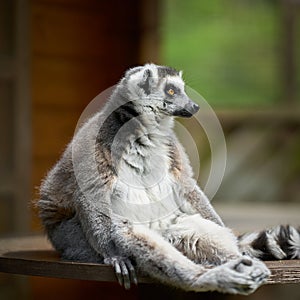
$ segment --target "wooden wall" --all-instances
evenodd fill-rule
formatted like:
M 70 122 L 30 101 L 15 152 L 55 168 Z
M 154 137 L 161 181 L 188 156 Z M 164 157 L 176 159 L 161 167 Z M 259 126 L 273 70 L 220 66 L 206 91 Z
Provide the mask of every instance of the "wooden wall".
M 46 173 L 57 160 L 65 147 L 72 137 L 78 119 L 85 106 L 98 94 L 118 81 L 126 69 L 142 62 L 141 52 L 147 56 L 151 54 L 144 51 L 145 37 L 153 37 L 155 11 L 151 13 L 151 17 L 142 22 L 141 12 L 148 14 L 151 7 L 158 1 L 136 0 L 31 0 L 30 12 L 31 28 L 31 69 L 32 91 L 32 142 L 33 195 L 37 197 L 36 188 Z M 93 295 L 105 299 L 132 298 L 132 292 L 124 294 L 124 290 L 116 284 L 110 284 L 42 278 L 30 278 L 31 299 L 81 299 L 85 296 Z M 32 218 L 32 228 L 36 231 L 41 231 L 41 226 L 35 211 Z M 143 10 L 147 1 L 147 11 Z M 152 53 L 153 57 L 157 57 L 156 53 Z
M 139 64 L 140 38 L 140 6 L 143 1 L 135 0 L 118 1 L 92 0 L 31 0 L 31 31 L 32 83 L 33 173 L 33 184 L 34 188 L 40 184 L 40 180 L 59 157 L 64 148 L 71 138 L 79 116 L 87 104 L 99 93 L 117 82 L 127 67 Z M 38 219 L 33 217 L 33 229 L 40 229 Z

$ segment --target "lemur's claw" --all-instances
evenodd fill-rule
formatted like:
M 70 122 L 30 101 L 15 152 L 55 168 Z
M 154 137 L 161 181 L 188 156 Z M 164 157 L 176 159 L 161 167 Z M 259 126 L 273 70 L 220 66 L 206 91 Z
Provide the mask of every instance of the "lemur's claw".
M 130 289 L 132 283 L 136 285 L 138 284 L 138 282 L 135 270 L 131 262 L 128 258 L 118 257 L 111 257 L 113 258 L 106 259 L 104 263 L 109 264 L 113 266 L 115 271 L 116 276 L 118 281 L 121 286 L 124 286 L 125 289 Z

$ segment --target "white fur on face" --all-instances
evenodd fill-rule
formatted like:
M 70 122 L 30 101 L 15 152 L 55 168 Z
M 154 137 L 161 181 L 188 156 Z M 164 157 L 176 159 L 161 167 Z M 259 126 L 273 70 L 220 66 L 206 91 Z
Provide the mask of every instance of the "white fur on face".
M 144 72 L 147 70 L 150 70 L 152 74 L 153 78 L 158 78 L 158 73 L 157 66 L 153 64 L 146 64 L 141 70 L 137 72 L 130 76 L 129 81 L 130 82 L 135 82 L 137 83 L 142 81 L 143 79 Z
M 166 79 L 166 83 L 168 84 L 172 84 L 177 87 L 182 91 L 180 92 L 184 92 L 184 88 L 185 84 L 183 80 L 180 76 L 167 76 Z
M 128 81 L 128 89 L 130 93 L 131 99 L 136 100 L 145 100 L 158 101 L 158 100 L 162 101 L 165 97 L 165 93 L 164 88 L 166 84 L 172 84 L 178 88 L 182 92 L 184 92 L 184 88 L 185 84 L 182 78 L 182 72 L 179 72 L 179 76 L 172 76 L 168 75 L 164 78 L 159 78 L 157 66 L 154 64 L 147 64 L 137 72 L 131 75 Z M 149 69 L 151 73 L 151 82 L 153 91 L 150 95 L 146 95 L 143 89 L 139 87 L 139 83 L 141 83 L 144 79 L 144 72 Z

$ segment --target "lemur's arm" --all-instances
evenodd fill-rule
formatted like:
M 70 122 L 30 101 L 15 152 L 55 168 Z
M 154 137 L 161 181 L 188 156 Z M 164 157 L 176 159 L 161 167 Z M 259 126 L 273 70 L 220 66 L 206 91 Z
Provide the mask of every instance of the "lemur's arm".
M 110 201 L 103 201 L 103 198 L 107 198 L 109 195 L 108 191 L 104 191 L 100 189 L 100 194 L 96 193 L 94 199 L 92 199 L 86 196 L 82 195 L 76 198 L 77 215 L 79 219 L 83 231 L 89 243 L 96 252 L 103 256 L 105 264 L 113 265 L 117 277 L 120 284 L 124 286 L 126 289 L 130 288 L 131 283 L 137 284 L 137 279 L 134 267 L 126 254 L 117 247 L 112 236 L 112 232 L 114 229 L 112 217 L 113 217 L 109 207 L 106 206 Z M 102 197 L 101 201 L 94 200 L 99 198 L 99 196 Z
M 125 288 L 129 288 L 131 282 L 137 283 L 135 272 L 130 260 L 116 246 L 112 237 L 113 214 L 111 208 L 111 200 L 113 192 L 113 188 L 116 178 L 110 151 L 104 147 L 101 147 L 97 141 L 97 135 L 100 127 L 99 122 L 99 116 L 96 115 L 79 131 L 72 141 L 68 149 L 68 159 L 72 161 L 73 171 L 77 185 L 77 189 L 73 196 L 74 206 L 84 234 L 89 243 L 94 250 L 104 258 L 104 262 L 113 266 L 120 284 L 124 284 Z
M 184 196 L 194 209 L 206 219 L 210 220 L 224 227 L 224 224 L 219 216 L 210 203 L 208 198 L 200 188 L 197 184 L 196 180 L 193 178 L 192 169 L 188 158 L 182 146 L 178 140 L 176 136 L 172 136 L 170 140 L 170 152 L 171 166 L 170 173 L 171 171 L 178 181 L 178 183 L 184 190 L 183 192 Z
M 225 226 L 221 218 L 212 206 L 209 199 L 207 197 L 197 184 L 190 188 L 192 189 L 188 191 L 187 190 L 186 197 L 187 201 L 192 205 L 195 210 L 201 214 L 204 218 L 212 221 L 220 225 L 221 226 Z

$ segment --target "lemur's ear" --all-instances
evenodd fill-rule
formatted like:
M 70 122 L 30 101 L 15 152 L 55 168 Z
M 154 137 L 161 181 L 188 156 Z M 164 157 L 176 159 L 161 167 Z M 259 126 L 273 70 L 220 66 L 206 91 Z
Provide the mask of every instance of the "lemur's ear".
M 181 79 L 183 74 L 183 73 L 182 69 L 180 72 L 179 70 L 179 75 Z
M 151 83 L 153 75 L 151 71 L 152 70 L 146 69 L 143 74 L 143 76 L 141 82 L 137 85 L 144 90 L 145 94 L 149 95 L 151 92 Z
M 141 66 L 137 66 L 139 67 L 135 67 L 130 69 L 126 71 L 125 76 L 127 78 L 128 78 L 133 75 L 137 73 L 143 69 L 143 67 Z

